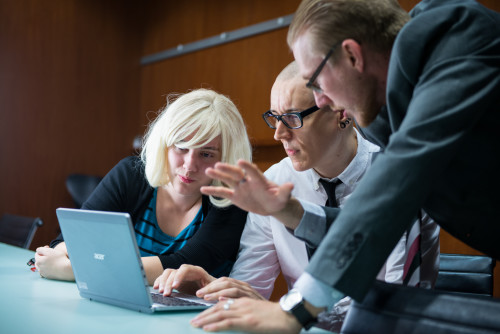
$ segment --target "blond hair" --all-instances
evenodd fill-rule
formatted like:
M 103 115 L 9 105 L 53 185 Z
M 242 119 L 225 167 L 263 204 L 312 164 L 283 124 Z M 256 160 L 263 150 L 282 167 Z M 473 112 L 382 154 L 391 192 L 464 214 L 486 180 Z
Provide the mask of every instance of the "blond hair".
M 170 95 L 167 100 L 167 106 L 160 111 L 159 115 L 150 125 L 144 139 L 141 154 L 141 159 L 145 166 L 145 175 L 151 187 L 158 187 L 170 183 L 167 156 L 167 150 L 174 145 L 183 148 L 198 148 L 204 146 L 218 136 L 221 135 L 221 161 L 230 164 L 235 164 L 239 158 L 251 161 L 251 146 L 243 119 L 233 102 L 227 97 L 212 90 L 204 89 L 198 89 L 182 95 Z M 217 198 L 210 196 L 210 202 L 219 207 L 225 207 L 231 204 L 230 200 Z M 224 186 L 219 180 L 213 180 L 212 185 L 217 186 Z M 187 141 L 183 141 L 192 134 L 192 138 Z

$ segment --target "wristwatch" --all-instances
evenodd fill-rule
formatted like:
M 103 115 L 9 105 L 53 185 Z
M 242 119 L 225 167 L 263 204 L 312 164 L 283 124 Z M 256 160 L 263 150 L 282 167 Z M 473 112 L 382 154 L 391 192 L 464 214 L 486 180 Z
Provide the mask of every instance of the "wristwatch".
M 317 318 L 312 315 L 305 307 L 303 298 L 300 292 L 296 289 L 291 289 L 287 294 L 281 297 L 279 303 L 283 311 L 287 312 L 293 315 L 306 330 L 310 329 L 317 321 Z

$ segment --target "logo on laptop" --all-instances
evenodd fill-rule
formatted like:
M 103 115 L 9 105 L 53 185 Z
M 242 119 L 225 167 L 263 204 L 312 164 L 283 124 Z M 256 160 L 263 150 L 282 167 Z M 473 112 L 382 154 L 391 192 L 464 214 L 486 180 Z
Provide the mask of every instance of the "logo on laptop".
M 79 289 L 84 290 L 88 290 L 88 287 L 86 282 L 77 282 Z
M 104 254 L 94 253 L 94 259 L 98 260 L 102 260 L 100 261 L 104 260 L 105 255 Z

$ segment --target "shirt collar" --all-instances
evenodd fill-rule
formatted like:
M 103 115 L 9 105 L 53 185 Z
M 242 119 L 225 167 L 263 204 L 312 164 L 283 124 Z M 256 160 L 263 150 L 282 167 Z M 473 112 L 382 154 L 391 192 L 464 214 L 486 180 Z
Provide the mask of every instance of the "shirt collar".
M 358 146 L 357 144 L 357 151 L 355 156 L 348 166 L 344 170 L 343 172 L 336 177 L 329 180 L 331 181 L 338 179 L 347 187 L 354 187 L 357 181 L 361 178 L 365 171 L 367 166 L 370 162 L 370 152 L 378 151 L 378 147 L 370 143 L 365 139 L 361 135 L 355 128 L 354 130 L 356 131 Z M 320 186 L 319 180 L 322 178 L 314 169 L 310 169 L 310 174 L 311 182 L 314 190 L 318 190 Z

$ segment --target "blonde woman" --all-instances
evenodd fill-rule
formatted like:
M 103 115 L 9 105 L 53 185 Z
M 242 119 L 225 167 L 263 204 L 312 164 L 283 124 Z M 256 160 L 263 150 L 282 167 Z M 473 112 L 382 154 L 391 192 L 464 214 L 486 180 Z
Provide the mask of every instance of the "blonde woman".
M 119 162 L 105 177 L 87 201 L 83 204 L 82 209 L 127 212 L 131 215 L 148 282 L 152 284 L 165 268 L 177 268 L 184 263 L 198 265 L 217 276 L 228 275 L 236 256 L 247 213 L 231 204 L 228 200 L 201 195 L 200 187 L 207 185 L 222 185 L 219 181 L 211 180 L 205 173 L 205 169 L 220 161 L 234 164 L 239 159 L 251 160 L 251 147 L 242 117 L 230 99 L 211 90 L 198 89 L 171 100 L 148 129 L 140 157 L 128 157 Z M 37 248 L 36 265 L 42 277 L 52 279 L 75 280 L 63 239 L 60 235 L 50 246 Z

